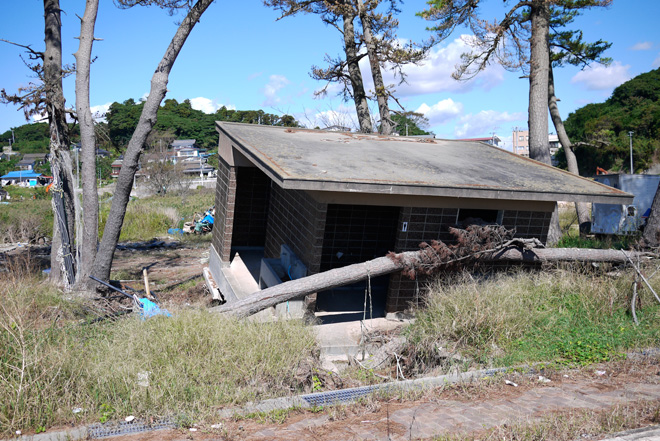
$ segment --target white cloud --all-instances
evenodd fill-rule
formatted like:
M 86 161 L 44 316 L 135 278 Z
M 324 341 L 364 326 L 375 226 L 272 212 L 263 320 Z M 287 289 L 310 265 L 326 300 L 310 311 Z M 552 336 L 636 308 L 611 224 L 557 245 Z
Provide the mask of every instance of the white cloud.
M 648 41 L 643 41 L 645 42 L 639 42 L 634 45 L 630 48 L 630 50 L 635 51 L 639 51 L 650 50 L 653 46 L 652 42 Z
M 610 90 L 631 78 L 629 73 L 630 65 L 623 65 L 617 61 L 608 66 L 600 65 L 592 65 L 587 67 L 573 76 L 570 83 L 582 83 L 587 90 Z
M 660 67 L 660 52 L 654 61 L 653 60 L 652 66 L 653 68 L 657 68 Z
M 207 114 L 213 113 L 222 106 L 218 104 L 215 101 L 208 98 L 202 97 L 197 97 L 190 99 L 191 107 L 196 110 L 199 110 Z
M 421 113 L 428 119 L 431 126 L 439 125 L 445 123 L 450 120 L 455 118 L 461 114 L 463 110 L 463 106 L 462 103 L 453 101 L 450 97 L 430 106 L 424 103 L 415 111 Z
M 460 123 L 455 126 L 454 135 L 459 138 L 469 138 L 487 136 L 494 132 L 502 131 L 500 124 L 525 119 L 525 114 L 521 112 L 510 113 L 508 112 L 500 112 L 492 110 L 487 110 L 479 112 L 475 115 L 471 114 L 466 115 L 460 118 Z M 503 131 L 508 131 L 508 129 Z
M 300 121 L 306 126 L 310 128 L 318 127 L 323 128 L 335 125 L 340 126 L 347 127 L 353 130 L 358 128 L 356 113 L 355 108 L 341 103 L 338 107 L 325 110 L 315 109 L 313 114 L 311 115 L 307 112 L 295 116 Z
M 273 106 L 277 104 L 281 101 L 280 97 L 277 95 L 279 90 L 280 90 L 289 84 L 289 80 L 285 77 L 281 75 L 271 75 L 268 82 L 261 91 L 264 95 L 265 99 L 262 104 L 262 106 Z
M 464 35 L 444 47 L 432 49 L 424 62 L 418 65 L 408 65 L 403 68 L 407 82 L 399 85 L 399 78 L 394 78 L 393 73 L 387 69 L 383 73 L 385 84 L 396 84 L 397 96 L 402 97 L 433 93 L 451 92 L 458 93 L 466 93 L 478 88 L 488 90 L 500 84 L 504 78 L 504 69 L 496 64 L 491 65 L 473 79 L 466 81 L 455 81 L 451 76 L 455 70 L 455 66 L 460 63 L 461 54 L 469 52 L 470 48 L 466 42 L 468 36 Z M 367 58 L 365 57 L 361 62 L 361 66 L 365 80 L 365 86 L 373 90 L 373 84 Z
M 105 122 L 105 116 L 108 111 L 112 103 L 110 102 L 109 102 L 104 104 L 93 106 L 92 105 L 90 109 L 92 114 L 93 119 L 98 122 Z

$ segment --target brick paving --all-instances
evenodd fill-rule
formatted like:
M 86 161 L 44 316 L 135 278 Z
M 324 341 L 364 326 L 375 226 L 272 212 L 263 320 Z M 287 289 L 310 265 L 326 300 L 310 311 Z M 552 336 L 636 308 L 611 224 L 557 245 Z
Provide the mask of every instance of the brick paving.
M 334 421 L 325 414 L 278 426 L 270 426 L 240 438 L 248 440 L 385 440 L 399 441 L 422 439 L 431 439 L 444 433 L 468 433 L 518 421 L 533 421 L 552 411 L 575 409 L 587 409 L 598 410 L 632 401 L 645 400 L 660 401 L 660 384 L 650 383 L 632 383 L 616 386 L 610 385 L 606 381 L 599 383 L 565 383 L 555 386 L 534 387 L 515 396 L 474 401 L 442 400 L 427 402 L 391 403 L 389 418 L 379 413 L 377 419 L 371 419 L 369 414 Z M 634 438 L 651 440 L 655 438 Z

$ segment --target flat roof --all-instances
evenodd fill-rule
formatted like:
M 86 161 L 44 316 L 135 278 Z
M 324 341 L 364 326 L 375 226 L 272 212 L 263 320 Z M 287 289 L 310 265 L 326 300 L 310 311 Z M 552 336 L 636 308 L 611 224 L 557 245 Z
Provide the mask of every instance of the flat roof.
M 436 196 L 520 200 L 593 202 L 619 204 L 631 203 L 633 195 L 481 142 L 382 136 L 378 135 L 268 126 L 223 122 L 216 122 L 216 127 L 221 136 L 226 135 L 234 148 L 281 186 L 286 189 Z

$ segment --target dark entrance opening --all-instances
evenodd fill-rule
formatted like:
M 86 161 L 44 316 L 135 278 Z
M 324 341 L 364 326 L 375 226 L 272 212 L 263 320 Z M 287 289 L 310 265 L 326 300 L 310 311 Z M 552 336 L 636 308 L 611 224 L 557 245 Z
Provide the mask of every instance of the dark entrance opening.
M 389 251 L 393 250 L 400 209 L 399 207 L 346 205 L 328 204 L 321 264 L 321 272 L 366 261 L 386 255 Z M 371 289 L 371 301 L 367 301 L 367 318 L 373 311 L 373 317 L 381 317 L 385 315 L 385 306 L 389 281 L 389 274 L 350 285 L 318 293 L 316 305 L 316 311 L 330 313 L 321 318 L 324 323 L 362 319 L 364 310 L 365 293 L 370 281 Z

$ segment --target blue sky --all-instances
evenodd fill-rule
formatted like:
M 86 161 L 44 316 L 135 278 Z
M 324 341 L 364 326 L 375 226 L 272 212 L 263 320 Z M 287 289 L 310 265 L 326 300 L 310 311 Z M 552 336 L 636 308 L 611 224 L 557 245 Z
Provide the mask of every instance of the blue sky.
M 338 123 L 351 126 L 355 124 L 353 103 L 343 103 L 332 92 L 324 99 L 314 99 L 314 92 L 325 85 L 310 79 L 309 72 L 312 65 L 324 66 L 324 55 L 336 56 L 341 53 L 341 38 L 337 30 L 322 24 L 318 17 L 301 15 L 277 21 L 278 14 L 257 0 L 229 1 L 218 0 L 209 8 L 187 42 L 170 76 L 168 98 L 191 99 L 194 107 L 210 113 L 222 105 L 238 109 L 261 109 L 270 113 L 289 113 L 308 126 Z M 442 138 L 455 138 L 489 136 L 494 132 L 503 139 L 509 149 L 512 127 L 527 127 L 528 80 L 494 65 L 469 82 L 457 82 L 449 76 L 467 48 L 461 37 L 467 30 L 461 29 L 433 50 L 424 65 L 407 67 L 408 83 L 396 86 L 398 97 L 407 110 L 421 111 L 430 119 L 432 131 Z M 610 67 L 596 66 L 582 71 L 572 66 L 555 71 L 556 88 L 562 116 L 588 103 L 604 101 L 616 86 L 641 73 L 660 67 L 660 32 L 657 28 L 657 19 L 660 15 L 660 0 L 614 0 L 613 6 L 586 11 L 572 26 L 583 30 L 586 41 L 604 39 L 614 44 L 606 54 L 614 60 Z M 143 98 L 149 89 L 151 76 L 176 28 L 177 17 L 170 17 L 164 10 L 143 7 L 121 10 L 106 0 L 101 2 L 96 31 L 95 55 L 97 59 L 92 67 L 91 104 L 100 112 L 112 102 Z M 6 1 L 0 38 L 23 44 L 32 44 L 38 51 L 43 48 L 43 3 L 39 0 Z M 31 81 L 30 73 L 19 57 L 23 52 L 21 48 L 0 42 L 0 87 L 12 92 Z M 65 63 L 73 63 L 78 41 L 79 19 L 84 10 L 84 1 L 62 0 Z M 407 0 L 402 8 L 398 36 L 403 40 L 419 41 L 430 36 L 425 28 L 428 24 L 414 14 L 425 7 L 424 1 Z M 0 104 L 0 133 L 26 122 L 22 113 L 12 106 Z M 500 0 L 487 0 L 486 18 L 501 17 Z M 74 79 L 72 75 L 64 81 L 67 106 L 74 106 Z M 362 72 L 371 88 L 370 75 L 366 63 Z M 387 72 L 386 81 L 395 82 Z

